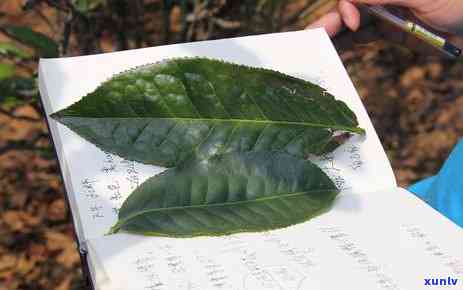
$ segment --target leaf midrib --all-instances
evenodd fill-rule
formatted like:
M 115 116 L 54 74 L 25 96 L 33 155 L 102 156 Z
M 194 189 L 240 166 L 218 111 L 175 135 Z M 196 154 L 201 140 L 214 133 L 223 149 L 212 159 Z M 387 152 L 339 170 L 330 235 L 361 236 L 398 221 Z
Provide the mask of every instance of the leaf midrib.
M 270 196 L 249 200 L 244 200 L 232 202 L 226 202 L 209 204 L 205 204 L 185 206 L 165 207 L 161 208 L 151 209 L 140 211 L 123 219 L 120 220 L 112 227 L 111 232 L 117 232 L 120 228 L 123 225 L 130 220 L 148 213 L 153 213 L 157 212 L 170 211 L 190 209 L 204 208 L 217 207 L 237 205 L 249 203 L 259 202 L 263 202 L 276 199 L 282 199 L 294 197 L 304 195 L 311 193 L 329 193 L 338 190 L 336 189 L 327 190 L 315 190 L 299 192 L 288 194 L 281 194 Z
M 141 116 L 133 117 L 93 117 L 71 116 L 65 116 L 59 116 L 62 118 L 83 118 L 106 119 L 155 119 L 159 120 L 192 121 L 206 122 L 241 123 L 267 124 L 278 125 L 295 125 L 309 127 L 328 128 L 333 129 L 360 134 L 364 134 L 365 130 L 359 127 L 352 127 L 326 124 L 306 122 L 283 121 L 265 120 L 257 120 L 235 119 L 226 119 L 204 118 L 193 118 L 171 117 L 139 117 Z

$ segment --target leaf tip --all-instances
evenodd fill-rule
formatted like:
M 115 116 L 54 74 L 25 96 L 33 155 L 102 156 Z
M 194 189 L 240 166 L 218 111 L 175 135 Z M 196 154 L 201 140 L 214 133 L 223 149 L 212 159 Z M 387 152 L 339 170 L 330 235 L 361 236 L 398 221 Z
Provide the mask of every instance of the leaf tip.
M 56 112 L 54 113 L 53 113 L 49 115 L 52 119 L 57 120 L 59 120 L 60 117 L 58 113 L 60 112 Z
M 63 112 L 63 110 L 59 110 L 61 111 L 58 111 L 49 115 L 50 117 L 56 121 L 60 122 L 62 123 L 65 116 Z

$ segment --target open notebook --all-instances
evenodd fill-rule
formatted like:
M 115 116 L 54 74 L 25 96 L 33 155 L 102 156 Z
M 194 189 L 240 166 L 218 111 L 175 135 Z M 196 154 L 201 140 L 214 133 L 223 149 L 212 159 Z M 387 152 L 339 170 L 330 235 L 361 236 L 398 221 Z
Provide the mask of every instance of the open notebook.
M 237 289 L 366 289 L 428 289 L 435 279 L 445 280 L 454 289 L 463 289 L 463 231 L 405 190 L 397 187 L 390 164 L 360 99 L 326 33 L 319 29 L 315 30 L 265 35 L 165 46 L 82 57 L 41 60 L 39 76 L 41 96 L 59 160 L 80 247 L 89 268 L 94 289 Z M 153 63 L 169 57 L 202 56 L 251 66 L 269 68 L 317 83 L 348 105 L 356 113 L 361 127 L 366 128 L 366 136 L 354 136 L 334 152 L 315 160 L 342 190 L 331 211 L 305 223 L 270 232 L 237 234 L 221 237 L 206 237 L 182 239 L 149 237 L 125 234 L 105 235 L 117 219 L 117 210 L 130 192 L 149 177 L 161 172 L 164 168 L 128 161 L 102 151 L 67 128 L 47 116 L 64 108 L 78 100 L 115 74 L 142 64 Z

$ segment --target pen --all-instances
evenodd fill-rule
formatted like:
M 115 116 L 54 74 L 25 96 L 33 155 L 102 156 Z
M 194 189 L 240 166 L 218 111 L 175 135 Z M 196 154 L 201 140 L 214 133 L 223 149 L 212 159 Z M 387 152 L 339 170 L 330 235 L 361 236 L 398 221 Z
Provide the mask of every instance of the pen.
M 364 8 L 371 14 L 392 24 L 406 32 L 414 35 L 420 39 L 443 52 L 449 56 L 455 58 L 459 57 L 462 53 L 461 49 L 454 45 L 444 38 L 432 32 L 420 25 L 411 21 L 403 19 L 393 14 L 388 10 L 381 6 L 374 6 L 363 4 L 359 5 Z

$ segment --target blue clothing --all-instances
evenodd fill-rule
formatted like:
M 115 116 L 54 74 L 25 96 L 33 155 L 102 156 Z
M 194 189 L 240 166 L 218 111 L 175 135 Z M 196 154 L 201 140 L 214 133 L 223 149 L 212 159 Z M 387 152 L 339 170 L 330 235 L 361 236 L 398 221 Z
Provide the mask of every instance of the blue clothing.
M 415 194 L 431 206 L 463 228 L 463 138 L 453 151 L 446 162 L 443 167 L 437 175 L 424 180 L 415 184 L 408 189 Z

